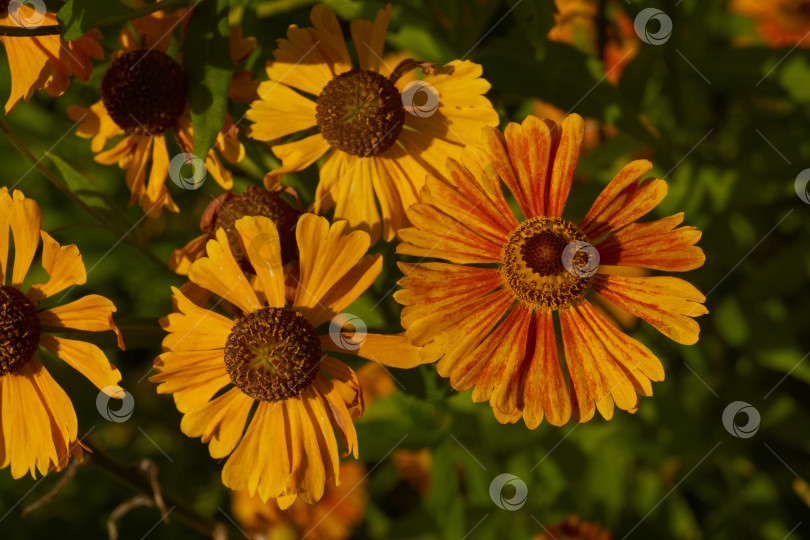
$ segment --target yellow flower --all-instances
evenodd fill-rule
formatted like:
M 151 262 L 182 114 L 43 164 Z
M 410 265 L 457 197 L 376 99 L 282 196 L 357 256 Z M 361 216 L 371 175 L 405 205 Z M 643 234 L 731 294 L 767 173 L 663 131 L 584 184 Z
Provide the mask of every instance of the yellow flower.
M 61 96 L 69 85 L 70 77 L 74 74 L 84 81 L 88 80 L 92 71 L 91 59 L 100 60 L 104 57 L 102 46 L 98 42 L 103 36 L 99 30 L 93 28 L 76 41 L 64 41 L 57 35 L 33 36 L 1 36 L 0 40 L 6 49 L 11 75 L 11 93 L 5 105 L 5 112 L 9 113 L 21 99 L 28 103 L 35 90 L 46 89 L 51 96 Z M 19 11 L 9 12 L 9 0 L 0 0 L 0 27 L 23 28 L 30 24 L 38 26 L 56 26 L 58 21 L 55 13 L 37 13 L 33 7 L 21 1 L 17 6 Z
M 810 39 L 806 39 L 810 33 L 810 0 L 773 0 L 766 2 L 759 0 L 732 0 L 729 7 L 734 12 L 753 18 L 757 26 L 757 29 L 765 41 L 773 47 L 799 46 L 805 48 L 810 47 Z
M 699 325 L 691 318 L 707 313 L 703 295 L 685 280 L 667 276 L 630 277 L 605 272 L 599 264 L 679 272 L 701 267 L 706 257 L 695 244 L 702 234 L 693 227 L 681 227 L 683 212 L 648 223 L 634 223 L 655 208 L 667 193 L 666 181 L 642 177 L 653 168 L 647 160 L 634 161 L 623 168 L 597 198 L 589 212 L 577 223 L 561 216 L 569 194 L 584 135 L 583 118 L 571 114 L 558 125 L 530 116 L 521 124 L 509 124 L 504 133 L 485 127 L 482 149 L 468 147 L 461 161 L 448 160 L 448 181 L 429 177 L 420 202 L 408 211 L 414 227 L 400 231 L 399 254 L 445 259 L 448 263 L 399 264 L 405 276 L 395 297 L 403 305 L 402 323 L 412 344 L 423 347 L 422 361 L 438 361 L 437 369 L 459 392 L 475 387 L 471 398 L 477 402 L 489 401 L 499 422 L 516 422 L 522 417 L 529 428 L 535 429 L 545 416 L 552 425 L 589 421 L 596 408 L 605 419 L 613 418 L 614 405 L 634 413 L 639 403 L 637 393 L 652 395 L 651 381 L 664 380 L 664 369 L 652 351 L 625 334 L 597 312 L 585 296 L 591 290 L 635 316 L 644 319 L 669 338 L 684 345 L 698 341 Z M 553 318 L 555 311 L 560 324 L 568 378 L 560 365 Z M 523 221 L 518 220 L 501 191 L 502 181 L 516 199 Z
M 116 310 L 112 302 L 98 295 L 88 295 L 70 303 L 45 309 L 39 303 L 75 285 L 85 284 L 86 278 L 85 266 L 76 245 L 61 246 L 47 233 L 41 230 L 41 214 L 38 205 L 17 190 L 11 195 L 5 186 L 0 191 L 0 469 L 10 465 L 13 478 L 19 478 L 30 472 L 33 476 L 64 468 L 71 454 L 79 460 L 82 456 L 82 444 L 77 439 L 77 418 L 69 397 L 50 375 L 36 354 L 40 346 L 58 357 L 114 397 L 117 392 L 109 390 L 122 378 L 98 347 L 89 343 L 55 336 L 51 332 L 67 329 L 90 331 L 114 331 L 123 350 L 121 336 L 111 317 Z M 42 265 L 49 276 L 48 282 L 33 285 L 23 294 L 23 284 L 42 237 Z M 13 267 L 8 265 L 10 251 L 9 228 L 14 241 Z
M 414 201 L 427 173 L 440 177 L 447 157 L 458 157 L 464 144 L 475 142 L 482 127 L 498 125 L 498 116 L 484 95 L 491 85 L 481 77 L 482 70 L 479 64 L 456 60 L 440 69 L 408 59 L 395 66 L 382 59 L 391 6 L 379 11 L 374 22 L 356 20 L 350 25 L 360 69 L 354 69 L 338 20 L 328 8 L 317 4 L 310 13 L 314 28 L 290 27 L 274 53 L 275 60 L 267 65 L 268 80 L 259 85 L 260 99 L 252 104 L 246 118 L 254 122 L 248 129 L 248 136 L 261 141 L 273 141 L 272 149 L 283 165 L 264 177 L 268 187 L 276 183 L 279 174 L 303 170 L 327 153 L 321 170 L 314 206 L 315 213 L 322 213 L 334 206 L 334 218 L 348 220 L 352 228 L 367 230 L 375 243 L 381 234 L 386 241 L 392 240 L 397 230 L 407 224 L 404 210 Z M 315 128 L 317 132 L 294 142 L 282 143 L 279 138 Z M 410 73 L 416 66 L 433 72 L 418 83 Z
M 235 222 L 240 244 L 256 274 L 257 287 L 251 285 L 233 255 L 224 227 L 206 244 L 207 255 L 190 265 L 189 280 L 237 307 L 240 315 L 232 319 L 194 304 L 179 290 L 173 288 L 175 311 L 161 322 L 169 334 L 163 341 L 164 352 L 155 360 L 159 393 L 172 393 L 178 410 L 185 414 L 180 427 L 186 435 L 207 441 L 212 458 L 229 457 L 222 474 L 224 484 L 234 490 L 247 489 L 252 497 L 258 492 L 261 499 L 277 498 L 280 506 L 286 509 L 299 495 L 306 503 L 320 500 L 328 480 L 338 484 L 338 450 L 332 427 L 337 429 L 346 451 L 357 457 L 357 440 L 353 422 L 365 408 L 355 371 L 323 351 L 340 351 L 374 359 L 397 355 L 402 363 L 412 366 L 418 363 L 418 350 L 409 346 L 404 336 L 367 335 L 359 344 L 351 340 L 349 346 L 335 334 L 319 335 L 315 329 L 331 320 L 371 285 L 382 270 L 382 256 L 365 256 L 370 243 L 367 232 L 349 232 L 345 220 L 329 226 L 327 219 L 305 213 L 296 227 L 300 275 L 291 302 L 287 303 L 279 234 L 273 222 L 265 217 L 244 217 Z M 243 437 L 246 422 L 254 405 L 256 410 Z
M 260 499 L 253 497 L 245 490 L 234 492 L 232 499 L 232 509 L 237 522 L 251 537 L 275 540 L 291 540 L 305 537 L 312 540 L 344 540 L 351 537 L 354 528 L 363 521 L 368 498 L 365 478 L 366 472 L 365 467 L 358 463 L 340 463 L 341 482 L 339 486 L 327 486 L 323 497 L 319 502 L 309 505 L 299 500 L 285 510 L 280 510 L 275 503 L 264 503 Z
M 89 108 L 73 106 L 68 109 L 68 115 L 79 124 L 76 134 L 84 138 L 92 138 L 91 147 L 97 162 L 108 165 L 116 163 L 126 171 L 126 181 L 131 194 L 130 205 L 137 202 L 149 217 L 158 218 L 164 207 L 173 212 L 179 211 L 166 186 L 170 162 L 165 133 L 171 129 L 181 150 L 189 155 L 193 150 L 193 129 L 187 107 L 186 76 L 180 63 L 167 54 L 171 41 L 172 31 L 182 20 L 183 12 L 172 13 L 157 12 L 133 21 L 134 33 L 124 27 L 119 36 L 120 50 L 115 53 L 102 81 L 100 100 Z M 225 190 L 233 186 L 232 173 L 223 166 L 216 151 L 230 163 L 238 163 L 244 156 L 244 147 L 238 140 L 238 130 L 228 115 L 214 145 L 204 160 L 207 171 Z M 104 150 L 109 140 L 124 136 L 114 147 Z M 232 39 L 241 41 L 241 33 L 232 34 Z M 236 54 L 242 49 L 232 46 L 232 53 Z M 147 180 L 147 167 L 151 160 L 151 167 Z

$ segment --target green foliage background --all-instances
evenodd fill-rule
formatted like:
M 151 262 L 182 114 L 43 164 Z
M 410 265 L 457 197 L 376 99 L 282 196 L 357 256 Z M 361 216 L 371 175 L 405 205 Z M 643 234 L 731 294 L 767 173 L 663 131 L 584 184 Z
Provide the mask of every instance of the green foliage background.
M 685 210 L 687 223 L 702 229 L 706 266 L 684 276 L 708 295 L 700 342 L 691 348 L 670 343 L 642 321 L 631 333 L 661 355 L 667 375 L 635 415 L 617 412 L 613 420 L 527 430 L 524 424 L 499 425 L 487 404 L 474 405 L 467 393 L 458 395 L 429 368 L 393 373 L 405 388 L 371 407 L 358 423 L 361 459 L 371 470 L 368 516 L 353 538 L 526 540 L 572 513 L 611 526 L 615 538 L 783 538 L 808 536 L 807 507 L 793 490 L 794 479 L 810 475 L 810 419 L 807 398 L 810 381 L 810 308 L 806 296 L 810 265 L 810 208 L 794 193 L 794 180 L 810 159 L 810 51 L 738 45 L 740 37 L 753 35 L 753 23 L 727 11 L 722 2 L 674 1 L 617 3 L 633 18 L 643 7 L 659 7 L 673 19 L 672 39 L 660 46 L 643 44 L 615 88 L 602 79 L 602 64 L 574 47 L 547 41 L 555 7 L 550 0 L 414 0 L 395 3 L 388 46 L 437 63 L 463 57 L 481 63 L 492 88 L 489 96 L 505 123 L 523 120 L 536 98 L 616 126 L 619 133 L 582 158 L 566 214 L 579 218 L 623 163 L 638 155 L 652 158 L 656 175 L 669 181 L 669 196 L 650 219 Z M 74 80 L 66 94 L 56 100 L 39 91 L 29 105 L 21 103 L 5 120 L 37 158 L 85 197 L 91 189 L 104 195 L 87 199 L 109 231 L 50 182 L 4 138 L 0 136 L 1 185 L 16 186 L 42 206 L 44 226 L 59 242 L 79 245 L 90 275 L 81 292 L 102 294 L 114 300 L 128 349 L 117 353 L 111 338 L 103 343 L 137 404 L 131 420 L 116 425 L 98 415 L 93 385 L 51 356 L 44 362 L 73 400 L 86 441 L 129 466 L 146 457 L 157 463 L 162 487 L 204 515 L 227 523 L 230 496 L 219 480 L 221 465 L 209 457 L 205 446 L 179 432 L 180 417 L 170 397 L 157 395 L 147 375 L 163 334 L 156 321 L 171 310 L 169 286 L 182 283 L 162 264 L 173 250 L 197 235 L 201 211 L 221 190 L 212 180 L 196 193 L 169 186 L 183 212 L 145 221 L 139 208 L 123 209 L 128 199 L 122 170 L 94 163 L 88 141 L 74 136 L 66 108 L 96 102 L 105 64 L 100 63 L 88 84 Z M 19 510 L 51 490 L 60 476 L 12 481 L 8 469 L 0 471 L 0 536 L 4 539 L 105 537 L 107 516 L 133 492 L 102 469 L 86 466 L 54 501 L 23 519 Z M 289 24 L 307 25 L 311 2 L 232 0 L 229 12 L 260 45 L 251 62 L 259 71 Z M 399 277 L 392 246 L 377 245 L 386 257 L 385 271 L 373 288 L 347 311 L 360 316 L 373 331 L 400 332 L 398 306 L 389 295 Z M 393 447 L 433 449 L 433 492 L 424 498 L 397 477 L 389 456 Z M 194 538 L 196 534 L 178 521 L 157 525 L 161 514 L 154 508 L 137 508 L 120 521 L 121 538 Z M 528 485 L 527 505 L 514 513 L 496 507 L 488 496 L 491 479 L 505 471 L 521 478 Z M 735 438 L 724 429 L 720 417 L 728 403 L 745 400 L 761 412 L 760 430 L 751 438 Z M 244 138 L 249 157 L 235 168 L 238 192 L 277 164 L 266 146 Z M 128 16 L 110 0 L 79 0 L 68 3 L 90 23 Z M 372 18 L 384 2 L 340 0 L 326 3 L 343 19 Z M 311 203 L 318 173 L 313 169 L 288 179 Z M 108 54 L 115 47 L 118 25 L 103 27 Z M 0 66 L 0 96 L 8 96 L 10 83 L 6 65 Z M 229 104 L 232 115 L 240 117 L 246 107 Z

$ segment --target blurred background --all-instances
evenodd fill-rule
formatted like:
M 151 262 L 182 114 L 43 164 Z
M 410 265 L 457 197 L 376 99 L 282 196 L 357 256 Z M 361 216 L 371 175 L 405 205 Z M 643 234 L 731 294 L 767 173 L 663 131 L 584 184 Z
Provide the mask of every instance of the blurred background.
M 297 509 L 283 516 L 232 498 L 219 479 L 221 467 L 200 441 L 182 435 L 172 397 L 158 395 L 148 377 L 163 334 L 156 320 L 171 311 L 170 286 L 183 283 L 164 265 L 172 251 L 199 235 L 199 217 L 220 188 L 213 181 L 192 192 L 167 183 L 182 212 L 144 221 L 139 207 L 125 209 L 129 197 L 120 168 L 94 163 L 89 141 L 73 135 L 67 107 L 95 103 L 106 62 L 98 63 L 89 83 L 74 80 L 65 95 L 55 100 L 42 91 L 10 113 L 5 120 L 38 160 L 46 151 L 64 161 L 61 168 L 46 155 L 41 162 L 64 179 L 78 173 L 107 198 L 97 204 L 119 214 L 133 228 L 126 242 L 104 229 L 0 136 L 1 185 L 15 185 L 42 206 L 44 228 L 62 243 L 77 243 L 88 269 L 88 284 L 78 293 L 97 292 L 115 301 L 128 350 L 116 351 L 111 335 L 99 342 L 124 375 L 121 385 L 134 395 L 134 415 L 120 423 L 106 421 L 96 409 L 96 388 L 51 356 L 43 361 L 72 399 L 88 446 L 118 463 L 125 476 L 144 479 L 135 469 L 144 458 L 154 463 L 162 490 L 207 519 L 225 524 L 232 539 L 263 532 L 270 538 L 469 539 L 601 538 L 780 539 L 809 537 L 810 417 L 807 400 L 810 377 L 810 305 L 806 298 L 810 266 L 810 199 L 803 171 L 810 166 L 810 1 L 734 2 L 664 1 L 416 0 L 395 2 L 386 49 L 439 63 L 461 58 L 481 63 L 503 126 L 531 114 L 558 119 L 570 111 L 587 118 L 586 143 L 565 214 L 578 219 L 624 163 L 642 156 L 655 162 L 654 175 L 669 182 L 669 195 L 647 221 L 685 210 L 685 223 L 702 229 L 706 265 L 683 276 L 708 295 L 699 344 L 688 347 L 672 343 L 642 321 L 616 314 L 629 332 L 660 355 L 667 375 L 634 416 L 618 411 L 613 420 L 527 430 L 524 424 L 499 425 L 488 404 L 473 404 L 468 393 L 458 394 L 429 367 L 406 371 L 361 367 L 369 406 L 358 424 L 361 464 L 349 467 L 344 484 L 314 509 Z M 8 469 L 0 471 L 0 535 L 4 540 L 59 537 L 106 538 L 110 513 L 137 493 L 118 476 L 91 464 L 77 468 L 75 476 L 50 502 L 21 516 L 21 511 L 51 491 L 65 473 L 13 481 Z M 290 23 L 308 27 L 311 0 L 232 0 L 230 16 L 259 46 L 247 63 L 262 77 L 262 67 Z M 401 275 L 395 265 L 394 247 L 380 243 L 371 250 L 385 253 L 385 269 L 375 286 L 347 310 L 376 332 L 400 332 L 399 307 L 389 295 Z M 171 514 L 166 524 L 155 507 L 136 506 L 117 520 L 120 538 L 203 538 Z M 266 146 L 243 137 L 248 159 L 233 168 L 239 192 L 278 164 Z M 326 1 L 345 24 L 356 18 L 373 19 L 383 1 Z M 285 178 L 308 205 L 313 199 L 316 169 Z M 0 55 L 0 97 L 9 95 L 10 79 L 5 54 Z M 104 27 L 106 53 L 115 50 L 118 27 Z M 246 105 L 231 104 L 231 114 L 240 117 Z

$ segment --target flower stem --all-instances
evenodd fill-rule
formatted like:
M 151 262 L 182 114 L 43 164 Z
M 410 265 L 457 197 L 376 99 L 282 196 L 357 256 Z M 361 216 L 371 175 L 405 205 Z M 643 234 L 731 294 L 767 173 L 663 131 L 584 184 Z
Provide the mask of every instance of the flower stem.
M 204 535 L 213 538 L 217 532 L 223 525 L 205 517 L 172 496 L 164 493 L 156 495 L 154 486 L 146 476 L 136 467 L 129 467 L 118 462 L 98 449 L 94 449 L 91 455 L 85 457 L 89 464 L 97 466 L 113 476 L 116 480 L 137 492 L 144 494 L 156 502 L 157 507 L 165 506 L 171 509 L 171 516 Z M 162 496 L 162 502 L 158 498 Z

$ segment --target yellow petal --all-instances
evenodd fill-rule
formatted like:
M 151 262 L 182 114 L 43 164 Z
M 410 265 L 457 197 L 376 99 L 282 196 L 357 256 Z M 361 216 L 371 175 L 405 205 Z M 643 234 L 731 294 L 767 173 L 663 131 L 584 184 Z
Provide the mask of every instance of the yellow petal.
M 266 296 L 269 307 L 283 307 L 285 303 L 285 282 L 283 268 L 281 260 L 281 250 L 279 237 L 277 229 L 272 220 L 263 216 L 252 217 L 248 216 L 238 220 L 235 225 L 239 235 L 240 243 L 260 281 L 262 289 Z
M 222 395 L 203 405 L 191 408 L 183 417 L 181 424 L 181 429 L 183 433 L 191 437 L 201 437 L 202 443 L 209 443 L 209 451 L 211 456 L 218 459 L 226 456 L 236 447 L 244 430 L 246 421 L 254 400 L 237 388 L 233 388 Z
M 336 332 L 320 337 L 323 351 L 341 352 L 362 357 L 386 366 L 404 369 L 412 368 L 430 361 L 420 358 L 420 348 L 412 346 L 404 334 L 390 335 L 347 333 Z
M 114 322 L 112 314 L 116 312 L 114 304 L 107 298 L 97 295 L 89 295 L 68 304 L 39 312 L 39 318 L 42 325 L 57 328 L 66 328 L 87 331 L 99 332 L 111 330 L 115 332 L 118 338 L 119 349 L 125 350 L 122 334 Z
M 39 207 L 34 200 L 25 198 L 21 191 L 15 190 L 12 198 L 5 194 L 0 201 L 0 210 L 7 213 L 14 242 L 14 261 L 12 275 L 12 286 L 20 288 L 27 273 L 37 249 L 41 227 L 41 215 Z
M 358 19 L 351 21 L 351 33 L 359 61 L 360 69 L 379 72 L 381 68 L 381 62 L 383 55 L 386 35 L 391 15 L 392 7 L 390 3 L 384 8 L 379 10 L 374 22 Z
M 49 280 L 44 284 L 36 284 L 31 287 L 27 295 L 33 302 L 52 296 L 72 286 L 84 284 L 86 280 L 86 272 L 82 257 L 76 245 L 61 246 L 47 233 L 42 230 L 41 234 L 43 243 L 42 264 L 49 276 Z
M 316 125 L 316 111 L 315 102 L 281 83 L 272 80 L 262 82 L 258 87 L 259 100 L 253 102 L 245 117 L 253 123 L 247 130 L 247 135 L 254 139 L 262 141 L 271 141 L 290 134 L 306 130 Z
M 40 339 L 40 344 L 79 372 L 98 388 L 102 389 L 115 384 L 121 380 L 121 375 L 118 369 L 111 364 L 103 352 L 95 345 L 89 343 L 43 334 Z
M 234 258 L 224 229 L 220 228 L 216 233 L 216 240 L 210 240 L 207 244 L 207 256 L 194 262 L 189 270 L 189 280 L 227 300 L 246 312 L 250 312 L 261 308 L 261 305 L 253 289 L 236 262 Z

